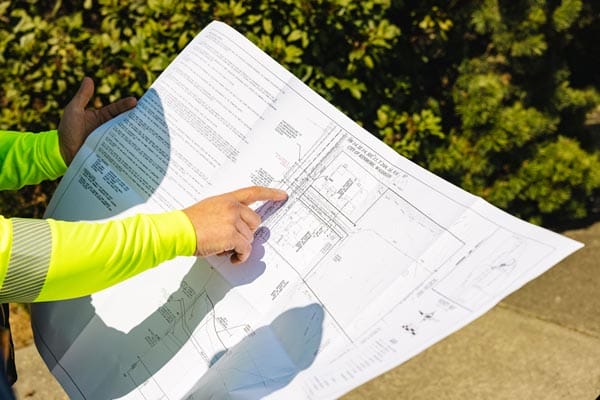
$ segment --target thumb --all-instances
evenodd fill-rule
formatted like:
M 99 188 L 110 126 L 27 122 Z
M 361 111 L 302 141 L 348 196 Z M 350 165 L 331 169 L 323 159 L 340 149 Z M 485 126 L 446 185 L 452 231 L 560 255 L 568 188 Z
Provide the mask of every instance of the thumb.
M 86 107 L 94 93 L 94 84 L 92 79 L 88 77 L 85 77 L 82 82 L 77 92 L 71 101 L 71 105 L 77 108 L 82 109 Z

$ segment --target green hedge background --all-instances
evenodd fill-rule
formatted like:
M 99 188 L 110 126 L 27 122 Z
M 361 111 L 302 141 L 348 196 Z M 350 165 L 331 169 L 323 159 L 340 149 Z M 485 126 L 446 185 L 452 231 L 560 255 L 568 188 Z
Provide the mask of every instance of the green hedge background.
M 62 110 L 86 75 L 93 77 L 98 90 L 92 104 L 97 107 L 126 95 L 140 96 L 190 39 L 215 18 L 236 28 L 302 80 L 390 146 L 422 166 L 519 217 L 556 229 L 596 221 L 600 215 L 600 118 L 593 116 L 600 114 L 600 51 L 595 40 L 600 34 L 600 2 L 575 0 L 485 0 L 474 2 L 451 1 L 353 0 L 231 0 L 225 1 L 129 0 L 41 1 L 0 1 L 0 129 L 39 131 L 57 127 Z M 50 183 L 0 194 L 0 210 L 5 215 L 40 216 L 56 184 Z

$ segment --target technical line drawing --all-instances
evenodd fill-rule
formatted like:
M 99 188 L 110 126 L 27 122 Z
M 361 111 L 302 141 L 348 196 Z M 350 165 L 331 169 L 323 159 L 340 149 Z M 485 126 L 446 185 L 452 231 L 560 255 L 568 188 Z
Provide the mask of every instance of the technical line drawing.
M 481 241 L 467 252 L 456 264 L 452 272 L 452 279 L 443 278 L 434 290 L 469 310 L 475 308 L 494 296 L 500 291 L 509 286 L 520 277 L 527 265 L 534 265 L 542 259 L 544 255 L 551 251 L 550 247 L 518 235 L 499 229 Z
M 435 311 L 429 312 L 424 312 L 420 310 L 418 312 L 421 318 L 420 320 L 406 324 L 402 325 L 401 328 L 413 336 L 416 336 L 421 325 L 424 323 L 431 321 L 436 321 L 434 317 L 435 315 Z
M 128 355 L 134 358 L 128 363 L 129 367 L 121 373 L 123 378 L 129 380 L 146 400 L 169 398 L 167 388 L 172 377 L 161 375 L 161 371 L 156 372 L 156 365 L 162 365 L 160 360 L 169 359 L 182 352 L 193 361 L 196 370 L 208 370 L 216 360 L 215 355 L 222 353 L 248 335 L 252 334 L 253 330 L 249 324 L 240 320 L 239 316 L 227 315 L 215 308 L 217 301 L 224 296 L 224 292 L 219 293 L 218 288 L 223 286 L 222 277 L 210 266 L 194 266 L 199 272 L 194 271 L 194 278 L 201 277 L 205 281 L 199 285 L 198 278 L 192 283 L 183 280 L 178 291 L 169 296 L 167 300 L 157 311 L 153 328 L 148 328 L 143 337 L 147 346 L 144 351 Z M 215 291 L 217 298 L 212 298 L 209 290 Z

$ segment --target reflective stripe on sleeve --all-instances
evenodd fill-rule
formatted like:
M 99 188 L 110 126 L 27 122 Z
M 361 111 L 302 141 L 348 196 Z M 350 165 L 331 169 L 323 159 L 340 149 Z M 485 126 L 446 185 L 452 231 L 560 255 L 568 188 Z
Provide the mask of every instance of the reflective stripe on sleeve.
M 0 302 L 33 302 L 39 295 L 44 285 L 50 262 L 52 244 L 51 231 L 48 222 L 44 220 L 12 218 L 13 235 L 11 253 L 7 271 L 0 293 Z

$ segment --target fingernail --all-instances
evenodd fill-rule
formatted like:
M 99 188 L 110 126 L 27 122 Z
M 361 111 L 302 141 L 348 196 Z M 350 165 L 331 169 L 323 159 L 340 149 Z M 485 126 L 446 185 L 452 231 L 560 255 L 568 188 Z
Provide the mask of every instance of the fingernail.
M 288 196 L 287 192 L 284 191 L 280 189 L 275 189 L 278 193 L 281 196 L 287 198 Z

